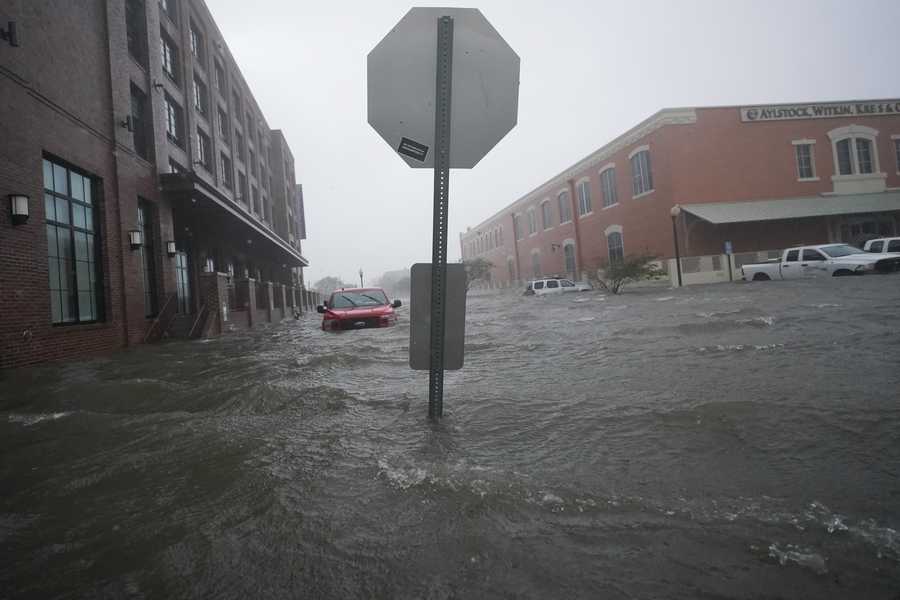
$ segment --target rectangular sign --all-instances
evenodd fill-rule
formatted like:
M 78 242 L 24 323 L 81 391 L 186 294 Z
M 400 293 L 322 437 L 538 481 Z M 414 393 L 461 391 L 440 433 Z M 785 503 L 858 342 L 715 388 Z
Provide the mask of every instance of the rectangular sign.
M 729 255 L 733 254 L 733 249 L 732 242 L 730 241 L 725 241 L 724 244 L 724 248 L 725 254 Z
M 741 107 L 741 121 L 746 122 L 759 122 L 804 119 L 832 118 L 862 116 L 881 116 L 900 115 L 900 100 L 890 100 L 855 102 L 787 105 Z
M 410 330 L 409 363 L 413 370 L 430 370 L 431 286 L 431 263 L 416 263 L 411 268 Z M 464 264 L 447 264 L 445 319 L 444 370 L 457 370 L 463 367 L 464 353 L 465 329 L 466 276 Z
M 428 146 L 419 143 L 405 137 L 403 137 L 398 148 L 398 152 L 419 161 L 425 161 L 428 151 Z

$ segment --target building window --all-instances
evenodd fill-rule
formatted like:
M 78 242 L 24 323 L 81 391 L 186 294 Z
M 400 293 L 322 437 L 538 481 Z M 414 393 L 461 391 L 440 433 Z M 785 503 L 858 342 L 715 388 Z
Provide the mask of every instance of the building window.
M 177 0 L 160 0 L 159 3 L 162 11 L 173 23 L 177 23 Z
M 229 157 L 223 153 L 220 153 L 220 168 L 222 180 L 223 183 L 226 188 L 231 189 L 233 185 L 233 170 L 232 163 Z
M 197 61 L 201 66 L 205 66 L 205 51 L 204 36 L 192 22 L 190 28 L 190 41 L 191 51 Z
M 55 324 L 92 322 L 102 320 L 102 284 L 98 268 L 100 248 L 100 242 L 96 227 L 97 217 L 95 213 L 98 185 L 96 180 L 45 158 L 43 164 L 44 195 L 48 250 L 51 321 Z
M 194 106 L 197 111 L 203 115 L 207 115 L 209 103 L 208 90 L 206 84 L 195 76 L 193 83 Z
M 583 180 L 578 185 L 578 208 L 579 216 L 584 216 L 591 212 L 592 212 L 592 207 L 589 184 L 589 180 Z
M 828 135 L 832 142 L 835 160 L 835 169 L 838 176 L 872 174 L 879 171 L 879 166 L 875 143 L 877 131 L 869 127 L 853 125 L 830 131 Z
M 894 139 L 895 158 L 896 162 L 896 168 L 898 173 L 900 173 L 900 137 Z
M 257 177 L 258 171 L 258 166 L 256 162 L 255 154 L 252 149 L 248 149 L 248 155 L 249 169 L 251 173 L 254 177 Z
M 239 200 L 246 206 L 249 201 L 248 185 L 246 175 L 242 172 L 239 171 L 238 177 L 239 187 Z
M 143 285 L 144 291 L 145 317 L 150 318 L 157 315 L 156 271 L 155 235 L 152 205 L 146 200 L 139 198 L 138 205 L 138 226 L 142 234 L 143 244 L 140 250 L 143 269 Z
M 530 235 L 536 233 L 537 229 L 535 209 L 531 208 L 527 210 L 528 226 L 528 231 Z
M 146 24 L 146 15 L 145 6 L 143 0 L 127 0 L 125 7 L 126 28 L 127 44 L 129 52 L 133 59 L 146 70 L 148 61 L 148 40 Z
M 552 218 L 552 209 L 549 201 L 545 201 L 541 204 L 542 212 L 543 229 L 549 229 L 553 227 Z
M 146 95 L 132 83 L 130 89 L 131 112 L 133 133 L 133 141 L 135 152 L 142 158 L 149 160 L 149 152 L 148 133 L 150 129 L 147 106 L 147 99 Z
M 216 87 L 223 96 L 225 96 L 226 84 L 225 77 L 225 73 L 224 69 L 217 59 L 214 61 L 215 79 Z
M 524 238 L 523 237 L 521 225 L 521 215 L 514 215 L 513 218 L 514 235 L 516 240 L 520 240 Z
M 222 140 L 225 145 L 230 145 L 229 127 L 228 117 L 225 111 L 220 108 L 218 110 L 218 128 L 220 136 Z
M 211 141 L 209 136 L 199 128 L 197 130 L 197 144 L 196 159 L 198 164 L 208 171 L 211 170 Z
M 171 39 L 163 31 L 161 34 L 161 44 L 162 66 L 163 71 L 169 79 L 178 85 L 178 54 L 177 47 Z
M 610 264 L 623 261 L 624 256 L 623 238 L 621 232 L 617 231 L 612 231 L 607 235 L 608 255 Z
M 258 214 L 260 213 L 259 200 L 259 195 L 258 190 L 256 186 L 252 186 L 252 209 L 253 213 Z
M 182 109 L 167 93 L 165 96 L 166 122 L 166 127 L 167 137 L 178 146 L 183 148 L 184 138 L 184 118 Z
M 618 204 L 617 195 L 615 173 L 615 167 L 610 167 L 600 173 L 601 188 L 603 200 L 603 208 Z
M 653 191 L 653 186 L 649 150 L 641 150 L 632 155 L 630 159 L 633 183 L 633 196 L 638 196 Z
M 233 114 L 239 116 L 241 112 L 241 101 L 237 91 L 233 90 L 232 95 L 232 105 L 233 103 L 232 110 Z
M 185 168 L 176 161 L 170 158 L 169 161 L 169 173 L 185 173 Z
M 503 229 L 501 225 L 498 230 L 498 240 L 500 245 L 504 244 L 503 243 Z
M 541 271 L 540 256 L 538 252 L 534 252 L 532 255 L 532 262 L 533 275 L 536 279 L 541 276 Z
M 558 194 L 558 205 L 560 224 L 566 223 L 571 221 L 571 204 L 568 191 L 564 191 Z
M 798 179 L 815 179 L 815 174 L 813 145 L 808 143 L 800 143 L 795 145 Z
M 237 130 L 235 132 L 235 150 L 239 159 L 243 161 L 244 159 L 244 138 L 241 132 Z

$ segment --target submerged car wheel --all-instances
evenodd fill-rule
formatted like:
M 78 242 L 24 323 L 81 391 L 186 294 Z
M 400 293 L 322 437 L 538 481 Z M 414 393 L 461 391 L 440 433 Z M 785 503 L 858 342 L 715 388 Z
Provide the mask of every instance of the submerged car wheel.
M 835 271 L 833 275 L 835 277 L 839 277 L 850 276 L 854 274 L 852 271 L 845 269 L 840 269 L 842 270 Z
M 767 274 L 763 273 L 758 273 L 753 276 L 753 281 L 764 281 L 771 280 L 771 279 Z

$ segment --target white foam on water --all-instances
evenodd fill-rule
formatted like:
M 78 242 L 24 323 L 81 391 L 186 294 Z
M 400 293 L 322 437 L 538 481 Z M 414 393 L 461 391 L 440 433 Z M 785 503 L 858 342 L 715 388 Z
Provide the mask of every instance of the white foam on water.
M 674 297 L 668 296 L 667 297 L 663 297 L 657 298 L 654 300 L 658 302 L 668 301 L 674 299 Z
M 800 566 L 811 570 L 817 574 L 821 575 L 828 572 L 826 565 L 826 559 L 820 555 L 805 548 L 789 544 L 785 545 L 784 548 L 780 548 L 778 543 L 774 543 L 769 546 L 769 557 L 774 558 L 778 561 L 780 565 L 786 566 L 790 563 L 794 563 Z
M 56 413 L 28 414 L 10 414 L 7 420 L 11 423 L 20 423 L 26 426 L 31 426 L 43 421 L 53 420 L 57 420 L 73 414 L 72 412 L 58 412 Z

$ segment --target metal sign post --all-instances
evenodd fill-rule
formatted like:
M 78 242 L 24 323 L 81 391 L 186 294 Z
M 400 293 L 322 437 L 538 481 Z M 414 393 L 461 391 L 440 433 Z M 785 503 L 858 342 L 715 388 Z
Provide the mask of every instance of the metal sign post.
M 436 420 L 443 415 L 443 371 L 461 368 L 463 362 L 465 298 L 464 282 L 457 265 L 447 265 L 449 180 L 450 168 L 472 169 L 515 125 L 517 117 L 520 59 L 478 9 L 451 7 L 417 7 L 410 10 L 367 56 L 368 122 L 407 165 L 413 168 L 434 168 L 432 263 L 428 275 L 421 264 L 421 278 L 411 278 L 410 368 L 429 371 L 429 417 Z
M 453 31 L 453 17 L 443 16 L 437 20 L 437 40 L 435 128 L 434 189 L 431 286 L 431 318 L 429 390 L 428 414 L 430 419 L 437 419 L 443 416 L 444 343 L 445 325 L 446 275 L 448 223 L 451 107 Z

